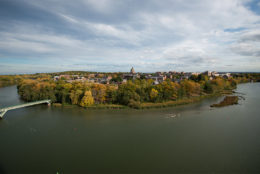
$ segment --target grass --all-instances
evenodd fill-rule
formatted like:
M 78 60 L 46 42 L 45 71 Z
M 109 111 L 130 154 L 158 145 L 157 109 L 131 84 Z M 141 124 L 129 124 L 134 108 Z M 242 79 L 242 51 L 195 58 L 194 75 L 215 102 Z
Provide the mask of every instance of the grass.
M 130 108 L 128 107 L 123 105 L 113 104 L 97 104 L 99 105 L 95 105 L 84 107 L 87 109 L 121 109 Z
M 97 104 L 99 105 L 95 105 L 84 107 L 82 108 L 91 109 L 121 109 L 128 108 L 127 106 L 114 104 Z M 78 105 L 68 104 L 69 103 L 63 104 L 57 103 L 53 103 L 52 106 L 56 107 L 60 107 L 71 108 L 82 107 Z

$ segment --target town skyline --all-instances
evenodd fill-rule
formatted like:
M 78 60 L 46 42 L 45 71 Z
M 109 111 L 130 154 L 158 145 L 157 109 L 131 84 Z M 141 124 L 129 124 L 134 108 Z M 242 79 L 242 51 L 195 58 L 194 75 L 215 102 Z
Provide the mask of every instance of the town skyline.
M 222 0 L 217 1 L 201 0 L 189 1 L 191 0 L 179 1 L 167 0 L 160 2 L 154 0 L 136 1 L 138 0 L 128 1 L 103 0 L 99 1 L 89 0 L 81 0 L 74 2 L 67 0 L 60 1 L 8 0 L 1 0 L 0 5 L 0 74 L 24 74 L 72 71 L 117 72 L 128 72 L 129 67 L 135 67 L 136 71 L 143 72 L 169 71 L 202 72 L 208 70 L 223 72 L 259 72 L 260 68 L 260 3 L 256 0 L 232 0 L 228 1 Z
M 129 68 L 130 70 L 130 74 L 132 69 L 133 68 L 136 74 L 147 74 L 164 73 L 203 73 L 207 72 L 220 73 L 259 73 L 260 71 L 220 71 L 205 69 L 207 70 L 197 71 L 185 71 L 181 70 L 177 71 L 178 70 L 159 71 L 161 70 L 155 71 L 146 71 L 148 72 L 141 71 L 137 71 L 136 72 L 135 67 L 131 66 L 130 65 L 126 71 L 97 71 L 79 70 L 74 70 L 56 71 L 42 72 L 24 73 L 6 73 L 1 74 L 0 72 L 0 75 L 14 75 L 31 74 L 47 74 L 64 73 L 70 72 L 73 73 L 77 73 L 81 72 L 88 73 L 104 73 L 104 74 L 129 73 Z

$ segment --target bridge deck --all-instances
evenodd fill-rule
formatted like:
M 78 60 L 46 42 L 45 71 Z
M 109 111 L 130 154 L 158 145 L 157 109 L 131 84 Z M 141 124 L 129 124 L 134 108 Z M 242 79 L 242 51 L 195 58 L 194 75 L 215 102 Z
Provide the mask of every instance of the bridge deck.
M 7 111 L 20 108 L 31 106 L 45 103 L 50 104 L 51 102 L 51 100 L 43 100 L 39 101 L 33 102 L 17 105 L 3 108 L 0 109 L 0 118 L 2 118 Z

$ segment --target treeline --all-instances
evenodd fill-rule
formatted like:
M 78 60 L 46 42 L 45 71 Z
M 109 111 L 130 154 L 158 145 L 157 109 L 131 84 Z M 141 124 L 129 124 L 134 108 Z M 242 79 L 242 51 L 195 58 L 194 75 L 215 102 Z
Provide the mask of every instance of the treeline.
M 116 104 L 128 106 L 134 108 L 139 108 L 141 103 L 145 103 L 149 102 L 158 103 L 170 101 L 176 101 L 182 99 L 196 97 L 203 95 L 218 93 L 224 90 L 234 89 L 240 81 L 235 79 L 229 79 L 217 78 L 209 81 L 207 76 L 199 75 L 201 76 L 191 78 L 193 80 L 183 80 L 179 83 L 167 80 L 157 85 L 153 85 L 153 80 L 148 80 L 142 79 L 131 81 L 127 81 L 127 83 L 118 85 L 110 85 L 76 82 L 72 83 L 68 83 L 62 80 L 55 82 L 51 80 L 47 80 L 46 77 L 42 79 L 27 79 L 21 80 L 18 86 L 18 92 L 22 99 L 29 101 L 33 101 L 46 99 L 50 99 L 55 103 L 79 105 L 83 107 L 86 107 L 98 105 Z
M 241 79 L 240 80 L 245 82 L 249 81 L 260 82 L 260 73 L 236 73 L 232 74 L 233 77 L 237 79 Z
M 22 80 L 29 79 L 37 80 L 38 81 L 48 81 L 48 82 L 52 80 L 52 76 L 50 74 L 44 73 L 39 73 L 37 74 L 29 74 L 13 75 L 0 75 L 0 87 L 11 86 L 11 85 L 15 85 L 19 84 Z
M 13 76 L 9 75 L 0 75 L 0 87 L 2 87 L 14 85 L 18 83 L 21 78 L 20 76 L 12 75 Z
M 61 72 L 47 73 L 52 76 L 67 75 L 77 75 L 81 76 L 88 77 L 88 75 L 93 74 L 95 74 L 99 76 L 99 77 L 108 76 L 110 75 L 114 77 L 120 77 L 125 73 L 121 72 L 99 72 L 83 71 L 64 71 L 66 72 Z

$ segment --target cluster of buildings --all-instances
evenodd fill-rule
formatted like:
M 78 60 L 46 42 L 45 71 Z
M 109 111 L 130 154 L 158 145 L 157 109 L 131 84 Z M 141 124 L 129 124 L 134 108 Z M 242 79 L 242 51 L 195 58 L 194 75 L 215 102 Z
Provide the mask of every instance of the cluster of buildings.
M 94 83 L 109 84 L 111 79 L 112 79 L 112 76 L 111 75 L 107 75 L 107 76 L 103 74 L 88 74 L 87 76 L 77 75 L 64 75 L 54 76 L 54 81 L 63 80 L 65 80 L 70 83 L 75 82 L 85 82 Z
M 231 73 L 221 72 L 211 71 L 207 71 L 202 74 L 209 76 L 207 77 L 210 77 L 210 79 L 213 78 L 217 77 L 230 78 L 231 77 Z
M 154 84 L 158 84 L 166 80 L 167 79 L 169 79 L 176 82 L 180 82 L 182 80 L 191 78 L 191 76 L 197 76 L 201 74 L 206 75 L 208 76 L 210 80 L 211 80 L 217 77 L 230 78 L 232 74 L 228 73 L 219 72 L 211 71 L 206 71 L 201 73 L 199 72 L 179 72 L 173 71 L 165 72 L 145 73 L 136 73 L 133 67 L 132 67 L 129 73 L 119 74 L 116 75 L 121 77 L 121 81 L 115 82 L 116 81 L 111 81 L 113 73 L 112 75 L 110 74 L 94 73 L 83 76 L 81 75 L 64 75 L 54 76 L 54 80 L 56 81 L 60 79 L 65 80 L 70 83 L 75 82 L 81 82 L 98 83 L 102 84 L 119 83 L 126 83 L 128 79 L 129 80 L 142 79 L 150 79 L 154 80 Z

